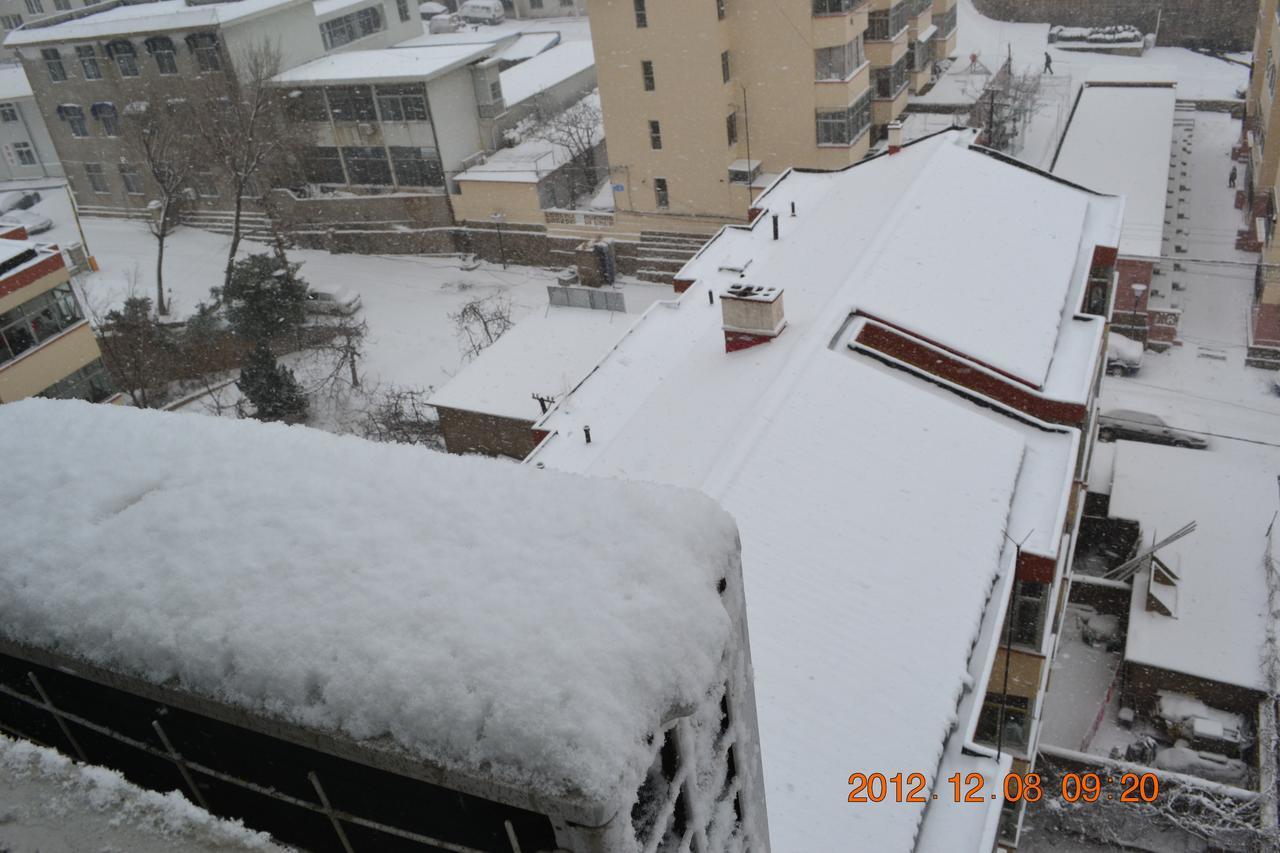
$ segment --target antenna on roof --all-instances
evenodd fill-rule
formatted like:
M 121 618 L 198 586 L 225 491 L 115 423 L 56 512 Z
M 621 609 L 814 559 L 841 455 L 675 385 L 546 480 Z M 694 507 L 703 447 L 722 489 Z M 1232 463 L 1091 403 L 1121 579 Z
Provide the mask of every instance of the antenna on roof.
M 1107 572 L 1103 577 L 1108 580 L 1127 581 L 1151 559 L 1159 559 L 1154 556 L 1156 551 L 1186 536 L 1195 531 L 1198 522 L 1192 521 L 1170 535 L 1155 542 L 1150 546 L 1140 551 L 1136 556 Z

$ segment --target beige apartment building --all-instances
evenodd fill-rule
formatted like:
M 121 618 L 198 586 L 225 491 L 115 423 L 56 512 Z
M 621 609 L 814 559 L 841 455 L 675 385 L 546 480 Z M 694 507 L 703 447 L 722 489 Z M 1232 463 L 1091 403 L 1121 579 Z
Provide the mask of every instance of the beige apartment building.
M 93 402 L 120 400 L 107 374 L 95 336 L 72 287 L 65 259 L 56 246 L 30 242 L 23 228 L 0 233 L 0 404 L 34 396 L 89 400 Z
M 679 228 L 678 222 L 746 220 L 754 198 L 773 177 L 792 166 L 828 170 L 841 168 L 862 160 L 904 110 L 910 90 L 927 86 L 934 59 L 955 46 L 955 0 L 697 0 L 590 0 L 589 10 L 618 216 L 668 216 L 666 227 Z
M 1243 212 L 1244 223 L 1237 239 L 1237 248 L 1262 253 L 1255 280 L 1254 303 L 1247 363 L 1254 366 L 1280 368 L 1280 247 L 1275 240 L 1277 184 L 1280 176 L 1280 104 L 1276 99 L 1277 65 L 1280 61 L 1280 1 L 1260 0 L 1252 68 L 1242 140 L 1234 152 L 1238 174 L 1236 207 Z

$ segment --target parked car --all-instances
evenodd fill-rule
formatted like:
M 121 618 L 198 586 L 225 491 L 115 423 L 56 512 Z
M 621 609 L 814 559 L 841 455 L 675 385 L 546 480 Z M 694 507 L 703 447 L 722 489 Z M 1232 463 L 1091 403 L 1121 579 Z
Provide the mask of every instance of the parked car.
M 427 0 L 418 6 L 420 17 L 424 20 L 429 20 L 437 15 L 450 13 L 450 9 L 445 4 L 431 0 Z
M 308 292 L 307 310 L 312 313 L 342 316 L 349 316 L 355 313 L 361 306 L 361 297 L 359 293 L 353 293 L 344 288 L 330 290 L 310 288 Z
M 1098 439 L 1102 441 L 1123 439 L 1200 449 L 1208 448 L 1209 444 L 1206 438 L 1194 432 L 1172 427 L 1159 417 L 1146 412 L 1116 409 L 1102 413 L 1099 419 Z
M 459 9 L 459 13 L 464 20 L 470 23 L 499 24 L 505 21 L 505 10 L 501 0 L 467 0 Z
M 428 23 L 428 32 L 432 34 L 443 33 L 452 33 L 457 32 L 465 27 L 465 23 L 460 16 L 456 14 L 445 13 L 439 14 L 431 18 Z
M 28 209 L 41 200 L 39 192 L 11 191 L 0 194 L 0 213 L 5 213 L 17 209 L 23 210 Z
M 1112 374 L 1134 375 L 1139 372 L 1143 357 L 1144 348 L 1141 343 L 1114 332 L 1109 332 L 1107 342 L 1107 373 Z
M 53 226 L 52 220 L 45 215 L 22 209 L 12 209 L 0 215 L 0 225 L 20 226 L 24 227 L 29 235 L 38 234 L 50 230 Z

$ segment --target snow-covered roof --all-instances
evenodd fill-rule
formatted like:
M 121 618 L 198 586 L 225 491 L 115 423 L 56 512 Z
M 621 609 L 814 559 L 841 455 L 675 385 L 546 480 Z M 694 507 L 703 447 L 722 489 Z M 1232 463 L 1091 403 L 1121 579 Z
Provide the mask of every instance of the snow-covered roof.
M 492 43 L 408 48 L 399 47 L 351 51 L 323 56 L 278 74 L 272 81 L 278 85 L 338 85 L 356 82 L 371 83 L 389 83 L 430 80 L 490 55 L 494 49 Z
M 490 27 L 485 27 L 474 30 L 466 29 L 453 33 L 426 33 L 399 42 L 393 47 L 400 48 L 451 46 L 464 45 L 489 44 L 512 45 L 519 38 L 519 34 Z
M 505 101 L 508 107 L 515 105 L 535 96 L 593 67 L 595 63 L 593 48 L 591 41 L 575 41 L 565 43 L 537 55 L 501 73 L 501 83 Z
M 1082 89 L 1052 169 L 1055 175 L 1097 191 L 1125 197 L 1125 213 L 1120 245 L 1121 253 L 1156 258 L 1160 257 L 1164 230 L 1176 91 L 1171 85 L 1139 83 L 1143 75 L 1124 65 L 1118 73 L 1101 76 L 1114 84 L 1090 83 Z
M 14 64 L 12 65 L 0 66 L 0 99 L 7 100 L 32 97 L 32 91 L 21 65 Z
M 580 386 L 536 425 L 553 433 L 529 459 L 554 468 L 700 488 L 736 516 L 742 532 L 744 574 L 772 848 L 790 851 L 861 849 L 911 851 L 925 808 L 905 803 L 886 809 L 850 808 L 833 782 L 860 768 L 910 767 L 933 779 L 939 767 L 963 766 L 950 745 L 962 700 L 984 686 L 969 671 L 996 581 L 1008 581 L 1014 559 L 1010 535 L 1044 556 L 1057 554 L 1070 498 L 1079 432 L 1040 424 L 894 362 L 853 349 L 866 286 L 878 275 L 897 275 L 899 286 L 923 292 L 958 291 L 976 306 L 947 293 L 950 325 L 935 317 L 928 331 L 942 335 L 984 311 L 1037 324 L 1052 339 L 1065 334 L 1078 265 L 1110 220 L 1118 230 L 1118 204 L 967 149 L 973 134 L 953 131 L 837 174 L 788 172 L 756 204 L 781 213 L 781 239 L 773 242 L 768 212 L 750 228 L 726 228 L 679 276 L 695 281 L 676 303 L 653 306 Z M 768 343 L 726 355 L 720 305 L 707 302 L 734 280 L 783 288 L 787 327 Z M 983 270 L 1006 265 L 1024 273 L 1024 286 L 1046 288 L 1059 313 L 1052 325 L 1022 299 L 1006 316 L 994 307 Z M 1100 328 L 1091 352 L 1068 347 L 1050 351 L 1066 373 L 1087 373 L 1099 358 Z M 947 816 L 973 834 L 949 849 L 974 849 L 990 827 L 982 810 Z M 1078 196 L 1091 199 L 1070 224 L 1056 213 Z M 942 203 L 954 234 L 942 234 L 926 208 Z M 1042 253 L 1033 270 L 1015 246 L 1025 239 Z M 1051 228 L 1077 248 L 1067 254 L 1040 233 Z M 888 244 L 904 254 L 896 267 L 880 248 Z M 895 313 L 894 321 L 913 328 L 913 309 Z M 920 236 L 907 247 L 892 238 L 903 230 Z M 1022 216 L 1014 220 L 997 210 L 1011 204 Z M 894 305 L 876 289 L 878 307 Z M 971 174 L 971 184 L 948 174 Z
M 1142 63 L 1119 63 L 1090 66 L 1085 76 L 1085 85 L 1128 84 L 1166 86 L 1176 86 L 1178 79 L 1177 69 L 1171 65 Z
M 193 4 L 183 0 L 155 0 L 155 2 L 136 2 L 88 7 L 87 13 L 56 23 L 35 22 L 10 32 L 4 41 L 4 46 L 12 48 L 20 45 L 71 41 L 112 36 L 175 30 L 214 28 L 249 19 L 282 7 L 301 5 L 312 0 L 230 0 L 218 3 Z
M 529 421 L 538 420 L 543 410 L 533 395 L 560 398 L 579 382 L 636 320 L 636 316 L 612 311 L 550 306 L 545 312 L 532 315 L 522 320 L 483 353 L 482 357 L 470 365 L 429 399 L 431 405 L 458 409 Z
M 472 181 L 514 183 L 537 183 L 559 168 L 571 162 L 574 153 L 567 146 L 551 140 L 531 136 L 513 147 L 500 149 L 486 157 L 484 162 L 471 167 L 455 176 L 455 181 L 462 182 Z M 581 103 L 599 110 L 600 104 L 598 89 L 581 99 Z M 604 129 L 602 120 L 593 131 L 592 140 L 597 146 L 604 138 Z
M 501 59 L 514 62 L 522 62 L 539 55 L 559 45 L 561 41 L 561 33 L 553 32 L 523 32 L 512 45 L 498 53 Z
M 177 791 L 162 793 L 137 787 L 113 769 L 80 764 L 52 749 L 26 741 L 13 740 L 0 733 L 0 802 L 5 803 L 4 822 L 0 826 L 0 844 L 16 850 L 124 850 L 137 853 L 287 853 L 266 834 L 245 828 L 239 820 L 218 818 L 188 801 Z
M 718 580 L 737 570 L 736 528 L 728 515 L 702 496 L 665 487 L 592 479 L 338 436 L 302 428 L 48 400 L 25 400 L 0 407 L 0 435 L 22 436 L 26 451 L 9 459 L 7 473 L 32 485 L 0 518 L 0 636 L 315 729 L 390 743 L 429 767 L 518 787 L 535 798 L 557 795 L 594 808 L 638 787 L 654 751 L 645 739 L 678 709 L 696 705 L 722 678 L 732 621 L 717 593 Z
M 1146 610 L 1148 577 L 1146 569 L 1134 577 L 1125 660 L 1256 690 L 1268 690 L 1260 658 L 1266 634 L 1267 588 L 1264 561 L 1267 545 L 1266 532 L 1277 507 L 1275 471 L 1238 461 L 1220 452 L 1182 449 L 1144 443 L 1117 442 L 1109 515 L 1139 521 L 1145 546 L 1195 520 L 1196 531 L 1159 550 L 1159 557 L 1180 576 L 1170 600 L 1174 602 L 1174 617 Z

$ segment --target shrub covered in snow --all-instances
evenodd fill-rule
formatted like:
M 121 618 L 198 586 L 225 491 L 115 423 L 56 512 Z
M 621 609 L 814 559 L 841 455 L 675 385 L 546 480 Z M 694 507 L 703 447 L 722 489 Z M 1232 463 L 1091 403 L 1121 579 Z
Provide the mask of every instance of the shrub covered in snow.
M 20 437 L 26 450 L 10 459 L 8 474 L 30 486 L 0 519 L 0 635 L 263 714 L 361 739 L 388 739 L 423 763 L 556 794 L 603 802 L 637 788 L 654 753 L 648 738 L 679 710 L 697 706 L 724 683 L 732 622 L 716 586 L 738 568 L 736 527 L 708 498 L 670 488 L 593 479 L 289 427 L 47 400 L 28 400 L 0 407 L 0 436 Z
M 1050 29 L 1049 42 L 1109 44 L 1128 44 L 1143 41 L 1143 33 L 1135 27 L 1126 25 L 1117 25 L 1097 27 L 1071 27 L 1058 25 Z

